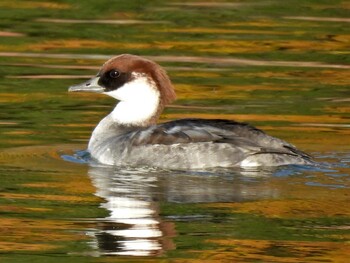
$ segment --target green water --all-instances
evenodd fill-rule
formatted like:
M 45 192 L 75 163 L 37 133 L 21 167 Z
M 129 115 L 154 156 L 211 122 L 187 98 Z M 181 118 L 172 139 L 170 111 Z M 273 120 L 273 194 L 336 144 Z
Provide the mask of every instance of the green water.
M 2 0 L 0 4 L 0 179 L 0 262 L 300 262 L 347 262 L 350 257 L 350 125 L 349 4 L 345 1 L 232 1 L 221 2 L 188 1 L 36 1 Z M 176 88 L 178 100 L 162 114 L 161 121 L 187 117 L 224 118 L 248 122 L 275 136 L 282 138 L 315 156 L 317 161 L 326 164 L 321 170 L 302 167 L 281 167 L 275 170 L 264 169 L 248 171 L 237 169 L 201 172 L 181 171 L 162 171 L 154 169 L 122 169 L 77 163 L 76 151 L 84 150 L 93 128 L 112 108 L 116 102 L 110 98 L 94 94 L 67 94 L 67 87 L 95 75 L 102 63 L 110 57 L 122 53 L 130 53 L 145 56 L 156 61 L 166 68 Z

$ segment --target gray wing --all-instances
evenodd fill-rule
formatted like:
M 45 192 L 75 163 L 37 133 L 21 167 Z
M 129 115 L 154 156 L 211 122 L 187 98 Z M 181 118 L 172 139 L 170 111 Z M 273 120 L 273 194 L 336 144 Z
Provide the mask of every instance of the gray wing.
M 175 144 L 183 144 L 203 142 L 222 143 L 226 143 L 233 146 L 245 148 L 253 154 L 273 153 L 299 156 L 305 158 L 310 158 L 308 155 L 302 152 L 292 145 L 280 139 L 270 136 L 258 129 L 247 124 L 226 120 L 182 119 L 149 127 L 141 131 L 131 132 L 130 137 L 132 146 L 136 146 L 158 144 L 168 145 Z

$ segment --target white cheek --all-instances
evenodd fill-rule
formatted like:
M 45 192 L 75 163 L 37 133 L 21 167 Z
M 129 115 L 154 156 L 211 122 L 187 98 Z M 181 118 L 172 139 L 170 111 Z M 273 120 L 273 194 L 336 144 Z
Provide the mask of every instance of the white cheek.
M 125 84 L 121 87 L 115 90 L 103 93 L 114 98 L 121 101 L 129 102 L 139 100 L 145 101 L 150 100 L 154 100 L 154 98 L 159 98 L 159 92 L 154 82 L 149 80 L 146 76 L 138 73 L 133 73 L 134 78 L 135 79 Z
M 124 93 L 128 93 L 129 92 L 124 90 L 126 89 L 122 87 L 120 88 L 119 88 L 115 90 L 107 92 L 105 92 L 103 93 L 118 100 L 122 101 L 126 99 L 128 96 Z
M 159 105 L 160 93 L 156 86 L 156 84 L 145 77 L 141 75 L 135 77 L 133 81 L 127 83 L 121 87 L 113 91 L 108 92 L 104 93 L 120 101 L 112 112 L 112 116 L 113 120 L 119 123 L 124 124 L 130 124 L 139 125 L 146 122 L 150 119 L 156 115 Z

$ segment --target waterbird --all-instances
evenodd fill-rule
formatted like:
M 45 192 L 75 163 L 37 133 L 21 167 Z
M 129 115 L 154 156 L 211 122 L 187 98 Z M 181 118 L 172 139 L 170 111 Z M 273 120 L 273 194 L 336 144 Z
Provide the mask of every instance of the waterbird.
M 202 169 L 218 167 L 248 167 L 275 166 L 295 164 L 300 165 L 312 165 L 313 161 L 311 156 L 299 150 L 293 145 L 283 140 L 269 135 L 257 128 L 245 123 L 222 119 L 204 119 L 194 118 L 180 119 L 162 123 L 156 123 L 165 106 L 174 101 L 176 96 L 173 86 L 165 70 L 158 64 L 153 61 L 136 55 L 123 54 L 111 58 L 103 64 L 97 75 L 86 82 L 69 87 L 69 92 L 92 92 L 105 94 L 111 96 L 119 101 L 111 113 L 102 119 L 93 131 L 87 149 L 93 159 L 103 164 L 120 166 L 147 167 L 156 167 L 172 169 Z

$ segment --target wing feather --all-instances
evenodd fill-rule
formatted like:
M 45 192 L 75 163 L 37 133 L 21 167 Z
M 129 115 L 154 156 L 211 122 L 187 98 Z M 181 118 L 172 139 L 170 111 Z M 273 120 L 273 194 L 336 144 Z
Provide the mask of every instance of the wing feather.
M 261 130 L 247 124 L 228 120 L 214 119 L 215 120 L 197 119 L 182 119 L 152 126 L 140 131 L 133 132 L 132 136 L 132 144 L 129 146 L 136 146 L 162 144 L 162 145 L 183 144 L 205 142 L 220 143 L 224 143 L 243 148 L 250 149 L 251 154 L 276 153 L 280 153 L 308 158 L 309 156 L 295 148 L 294 146 L 282 140 L 268 135 Z

